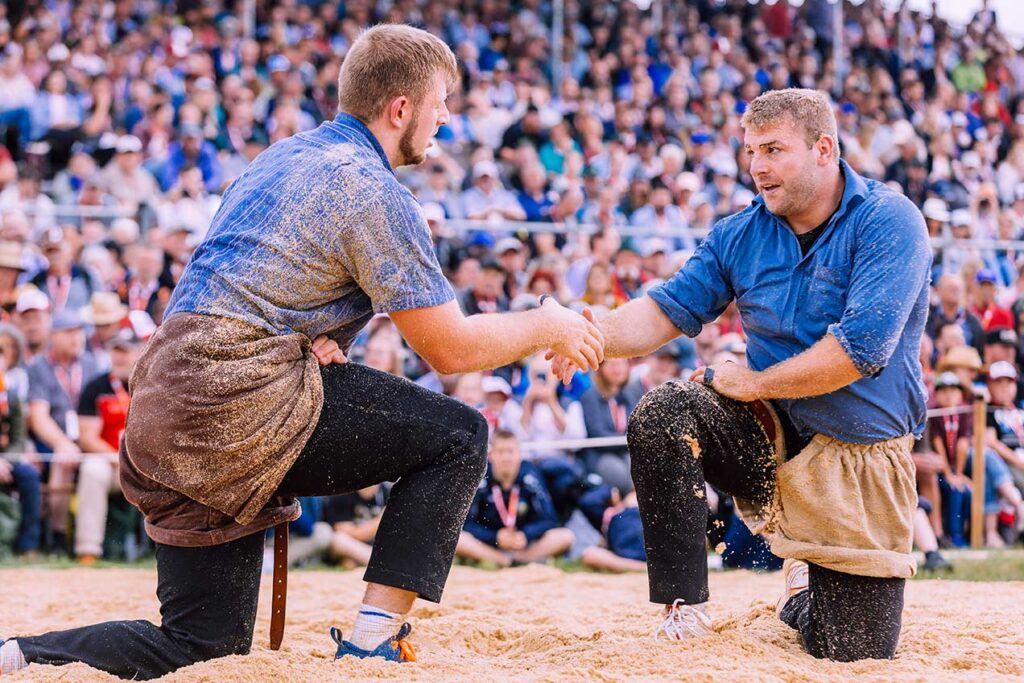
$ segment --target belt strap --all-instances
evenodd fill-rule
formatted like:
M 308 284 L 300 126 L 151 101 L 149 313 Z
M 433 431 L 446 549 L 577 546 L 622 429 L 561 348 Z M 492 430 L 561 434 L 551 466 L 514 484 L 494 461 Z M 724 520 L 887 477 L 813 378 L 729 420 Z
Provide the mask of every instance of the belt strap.
M 284 636 L 287 592 L 288 546 L 289 522 L 285 522 L 275 526 L 274 537 L 274 558 L 272 600 L 271 606 L 272 610 L 270 629 L 270 648 L 277 651 L 280 647 Z

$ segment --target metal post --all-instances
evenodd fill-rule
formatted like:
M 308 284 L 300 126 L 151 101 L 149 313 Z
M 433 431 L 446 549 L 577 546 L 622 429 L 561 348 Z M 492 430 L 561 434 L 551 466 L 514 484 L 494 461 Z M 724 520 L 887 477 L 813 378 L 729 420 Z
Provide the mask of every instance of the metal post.
M 984 544 L 984 512 L 985 470 L 985 436 L 987 407 L 983 396 L 976 396 L 973 405 L 973 427 L 974 431 L 972 465 L 970 476 L 972 483 L 971 516 L 971 548 L 982 548 Z
M 245 0 L 243 4 L 242 13 L 242 21 L 244 36 L 249 39 L 254 38 L 255 34 L 256 16 L 256 0 Z
M 553 0 L 553 12 L 551 46 L 552 53 L 551 57 L 552 91 L 552 96 L 557 97 L 560 92 L 560 87 L 562 78 L 563 64 L 564 6 L 564 0 Z
M 833 94 L 836 99 L 841 98 L 843 91 L 842 82 L 844 77 L 843 70 L 843 36 L 844 12 L 843 8 L 844 0 L 836 0 L 834 4 L 833 15 L 833 32 L 832 49 L 833 69 L 834 73 Z

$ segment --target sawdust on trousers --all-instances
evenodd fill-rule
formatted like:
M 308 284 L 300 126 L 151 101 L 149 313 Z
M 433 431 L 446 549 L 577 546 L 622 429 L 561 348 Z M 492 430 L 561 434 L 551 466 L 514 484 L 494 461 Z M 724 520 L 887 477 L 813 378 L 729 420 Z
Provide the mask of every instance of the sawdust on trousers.
M 655 642 L 651 638 L 660 611 L 646 601 L 646 577 L 567 573 L 552 568 L 535 566 L 492 572 L 455 567 L 441 605 L 418 603 L 410 616 L 419 662 L 399 665 L 381 661 L 348 659 L 336 662 L 327 629 L 336 623 L 347 633 L 363 590 L 360 572 L 292 572 L 289 593 L 288 629 L 281 652 L 268 650 L 269 591 L 263 590 L 252 653 L 198 664 L 165 677 L 165 681 L 306 681 L 387 679 L 417 681 L 568 681 L 676 680 L 715 681 L 734 673 L 756 681 L 874 681 L 1017 680 L 1024 678 L 1024 620 L 1020 619 L 1024 582 L 991 584 L 944 581 L 908 581 L 903 634 L 896 660 L 845 664 L 815 660 L 801 650 L 796 633 L 777 620 L 772 607 L 782 581 L 781 576 L 734 572 L 711 575 L 711 609 L 718 633 L 708 638 L 681 643 Z M 16 569 L 0 571 L 0 638 L 121 618 L 159 619 L 153 570 L 48 570 Z M 31 666 L 9 681 L 117 681 L 80 663 L 63 667 Z

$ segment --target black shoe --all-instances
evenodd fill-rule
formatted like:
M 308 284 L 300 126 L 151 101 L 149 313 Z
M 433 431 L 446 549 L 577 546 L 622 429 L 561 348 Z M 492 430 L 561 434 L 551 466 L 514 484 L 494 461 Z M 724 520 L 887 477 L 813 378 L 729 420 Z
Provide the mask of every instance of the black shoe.
M 930 572 L 951 572 L 953 569 L 952 565 L 937 551 L 930 551 L 925 554 L 925 561 L 923 567 L 924 570 Z

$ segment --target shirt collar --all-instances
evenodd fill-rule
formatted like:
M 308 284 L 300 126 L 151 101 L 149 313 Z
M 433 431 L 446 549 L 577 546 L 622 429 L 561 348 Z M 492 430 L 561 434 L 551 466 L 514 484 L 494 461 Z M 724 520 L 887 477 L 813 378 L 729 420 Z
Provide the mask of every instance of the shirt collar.
M 393 174 L 395 173 L 382 147 L 376 137 L 372 132 L 362 121 L 348 113 L 341 112 L 335 117 L 334 122 L 344 129 L 359 133 L 379 156 L 385 168 Z

